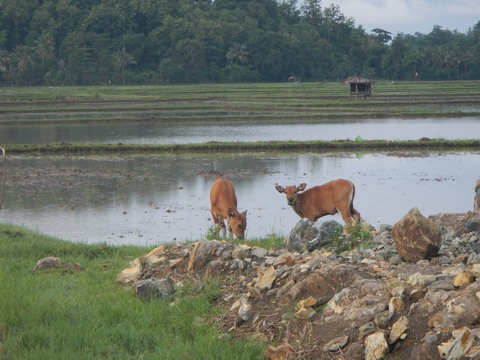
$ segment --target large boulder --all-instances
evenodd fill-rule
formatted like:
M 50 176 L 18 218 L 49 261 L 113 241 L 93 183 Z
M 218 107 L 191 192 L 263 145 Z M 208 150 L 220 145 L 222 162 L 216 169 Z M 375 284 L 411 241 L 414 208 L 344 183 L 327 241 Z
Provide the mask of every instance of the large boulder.
M 292 230 L 288 239 L 287 240 L 287 247 L 289 251 L 294 251 L 302 253 L 303 251 L 307 250 L 311 252 L 316 249 L 329 244 L 334 240 L 335 235 L 342 232 L 342 227 L 337 221 L 329 221 L 321 223 L 312 222 L 306 219 L 301 219 Z
M 413 208 L 408 214 L 393 226 L 392 235 L 398 253 L 404 262 L 416 262 L 423 259 L 429 259 L 436 256 L 440 248 L 441 242 L 441 233 L 440 229 L 433 221 L 428 219 L 421 214 L 418 208 Z

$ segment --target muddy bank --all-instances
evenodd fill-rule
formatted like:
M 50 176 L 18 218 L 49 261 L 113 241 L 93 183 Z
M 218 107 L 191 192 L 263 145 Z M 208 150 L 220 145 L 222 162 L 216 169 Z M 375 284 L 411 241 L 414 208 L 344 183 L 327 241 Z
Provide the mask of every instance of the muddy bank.
M 311 141 L 305 142 L 285 141 L 228 143 L 220 142 L 211 142 L 198 144 L 158 145 L 95 144 L 69 144 L 65 143 L 44 145 L 17 145 L 5 146 L 7 154 L 16 155 L 26 154 L 37 155 L 59 154 L 64 155 L 106 155 L 111 154 L 138 155 L 145 154 L 182 153 L 186 154 L 190 153 L 241 152 L 253 152 L 276 151 L 282 152 L 301 151 L 327 152 L 332 151 L 406 151 L 424 151 L 455 150 L 460 151 L 477 150 L 480 146 L 480 140 L 449 140 L 424 138 L 416 141 L 349 140 L 329 141 Z

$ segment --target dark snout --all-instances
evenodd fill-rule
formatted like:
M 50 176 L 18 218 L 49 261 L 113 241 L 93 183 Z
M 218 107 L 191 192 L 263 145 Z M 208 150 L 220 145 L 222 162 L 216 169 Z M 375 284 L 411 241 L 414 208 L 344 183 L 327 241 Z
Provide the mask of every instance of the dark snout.
M 291 198 L 286 199 L 288 200 L 288 205 L 293 206 L 297 203 L 296 202 L 295 199 Z

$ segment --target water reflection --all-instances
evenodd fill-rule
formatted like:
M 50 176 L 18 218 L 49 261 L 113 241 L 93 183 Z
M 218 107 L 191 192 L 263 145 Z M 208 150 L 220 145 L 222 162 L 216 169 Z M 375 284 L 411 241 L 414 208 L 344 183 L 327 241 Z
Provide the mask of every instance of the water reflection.
M 248 210 L 247 238 L 261 237 L 271 233 L 287 234 L 300 218 L 286 204 L 286 199 L 273 188 L 275 184 L 297 184 L 305 181 L 310 187 L 337 178 L 351 179 L 357 187 L 355 206 L 374 227 L 384 223 L 394 224 L 416 205 L 425 216 L 441 212 L 465 212 L 473 208 L 473 188 L 476 178 L 480 177 L 480 153 L 452 153 L 406 156 L 382 154 L 312 154 L 246 154 L 182 156 L 160 156 L 117 158 L 32 158 L 14 157 L 9 159 L 9 167 L 21 175 L 8 182 L 1 216 L 2 222 L 17 224 L 67 240 L 94 243 L 157 245 L 165 242 L 201 239 L 212 224 L 209 208 L 209 191 L 218 171 L 226 175 L 236 184 L 240 210 Z M 25 178 L 38 171 L 41 175 L 27 182 Z M 334 219 L 341 222 L 341 218 L 337 215 L 322 220 Z
M 480 131 L 480 119 L 476 118 L 442 119 L 428 118 L 411 120 L 401 119 L 385 119 L 361 121 L 338 121 L 322 123 L 294 124 L 254 124 L 246 122 L 241 122 L 226 124 L 150 124 L 146 123 L 109 125 L 100 124 L 4 126 L 0 126 L 0 144 L 42 144 L 66 142 L 71 143 L 113 143 L 136 144 L 170 144 L 203 143 L 211 141 L 223 141 L 227 142 L 246 141 L 301 141 L 355 139 L 358 135 L 367 140 L 383 139 L 388 140 L 416 140 L 423 137 L 450 139 L 476 139 Z

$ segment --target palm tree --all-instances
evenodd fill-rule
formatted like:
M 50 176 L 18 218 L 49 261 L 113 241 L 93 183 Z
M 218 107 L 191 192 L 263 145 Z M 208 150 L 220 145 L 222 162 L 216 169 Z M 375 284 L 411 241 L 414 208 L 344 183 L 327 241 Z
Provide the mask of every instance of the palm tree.
M 34 49 L 35 55 L 41 59 L 42 69 L 44 68 L 45 62 L 49 60 L 54 58 L 54 50 L 53 41 L 52 37 L 47 35 L 46 33 L 42 33 L 39 38 L 35 41 L 35 45 Z
M 136 62 L 134 56 L 128 53 L 125 46 L 123 46 L 122 50 L 117 52 L 113 56 L 113 62 L 114 66 L 116 66 L 120 68 L 121 76 L 123 84 L 126 85 L 125 76 L 125 71 L 126 67 L 130 64 L 136 64 Z
M 13 71 L 12 54 L 5 50 L 0 50 L 0 72 L 4 74 L 4 79 L 8 79 L 10 84 L 12 84 L 13 80 Z
M 226 58 L 229 62 L 231 64 L 233 63 L 237 65 L 247 63 L 249 54 L 247 50 L 246 49 L 245 45 L 241 45 L 238 43 L 234 43 L 232 47 L 230 47 L 226 55 Z
M 33 66 L 34 62 L 32 54 L 32 50 L 30 47 L 23 45 L 18 45 L 15 49 L 14 56 L 16 63 L 17 69 L 20 71 L 27 71 Z

